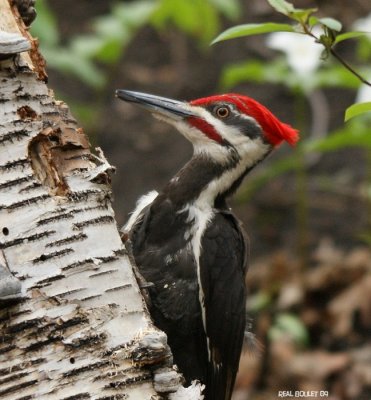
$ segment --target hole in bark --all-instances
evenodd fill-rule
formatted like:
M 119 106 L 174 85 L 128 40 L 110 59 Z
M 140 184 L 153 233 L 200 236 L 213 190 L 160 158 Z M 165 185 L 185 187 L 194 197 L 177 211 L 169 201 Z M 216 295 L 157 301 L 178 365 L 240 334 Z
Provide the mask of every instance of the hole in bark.
M 30 107 L 26 105 L 19 108 L 18 107 L 17 113 L 23 121 L 24 120 L 35 120 L 37 117 L 37 113 Z
M 73 364 L 75 363 L 75 358 L 73 357 L 70 358 L 70 363 Z
M 9 229 L 6 227 L 5 226 L 2 230 L 3 233 L 6 237 L 9 233 Z
M 34 172 L 41 183 L 49 188 L 52 195 L 57 195 L 62 196 L 66 195 L 69 191 L 68 185 L 66 183 L 63 170 L 65 161 L 64 159 L 65 155 L 58 144 L 59 140 L 57 135 L 54 135 L 54 131 L 50 128 L 41 132 L 41 133 L 32 139 L 29 145 L 29 154 Z
M 68 196 L 71 192 L 66 178 L 84 168 L 90 171 L 93 167 L 91 160 L 87 158 L 90 154 L 90 144 L 82 129 L 77 127 L 76 122 L 71 115 L 66 105 L 62 102 L 55 102 L 55 107 L 49 112 L 50 116 L 45 115 L 44 128 L 30 141 L 28 149 L 33 170 L 35 175 L 42 184 L 49 188 L 49 193 L 53 196 Z M 33 116 L 32 109 L 24 108 L 20 111 L 22 115 Z

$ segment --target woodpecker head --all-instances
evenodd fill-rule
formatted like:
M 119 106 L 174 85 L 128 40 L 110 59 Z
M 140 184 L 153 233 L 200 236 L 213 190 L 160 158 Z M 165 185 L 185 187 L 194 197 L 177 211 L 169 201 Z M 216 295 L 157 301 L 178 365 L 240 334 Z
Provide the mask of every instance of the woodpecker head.
M 297 130 L 279 120 L 265 107 L 251 98 L 237 94 L 226 94 L 197 99 L 189 102 L 184 102 L 142 93 L 125 90 L 116 90 L 116 96 L 125 101 L 135 103 L 150 111 L 157 117 L 175 126 L 193 145 L 195 154 L 204 154 L 219 163 L 229 163 L 231 159 L 242 163 L 247 167 L 254 165 L 262 159 L 275 147 L 285 141 L 294 146 L 299 137 Z

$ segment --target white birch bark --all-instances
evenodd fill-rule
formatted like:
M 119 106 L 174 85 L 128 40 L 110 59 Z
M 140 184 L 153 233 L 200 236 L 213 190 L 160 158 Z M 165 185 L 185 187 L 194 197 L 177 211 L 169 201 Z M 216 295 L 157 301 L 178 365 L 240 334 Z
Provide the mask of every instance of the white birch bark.
M 0 399 L 12 400 L 41 399 L 100 399 L 161 399 L 154 389 L 151 365 L 162 365 L 170 356 L 166 342 L 166 336 L 152 325 L 125 250 L 119 236 L 111 203 L 109 176 L 112 169 L 100 150 L 93 155 L 88 141 L 63 102 L 57 101 L 46 85 L 42 59 L 37 50 L 37 46 L 25 29 L 15 7 L 6 0 L 0 0 L 0 31 L 21 35 L 30 42 L 32 49 L 17 56 L 17 60 L 0 55 L 0 156 L 0 263 L 3 271 L 0 281 L 5 291 L 9 288 L 7 279 L 21 285 L 21 301 L 0 301 Z M 179 385 L 179 376 L 172 370 L 164 375 L 158 374 L 157 387 L 172 386 L 173 392 Z M 180 388 L 178 398 L 197 399 L 199 395 L 181 397 L 185 390 Z

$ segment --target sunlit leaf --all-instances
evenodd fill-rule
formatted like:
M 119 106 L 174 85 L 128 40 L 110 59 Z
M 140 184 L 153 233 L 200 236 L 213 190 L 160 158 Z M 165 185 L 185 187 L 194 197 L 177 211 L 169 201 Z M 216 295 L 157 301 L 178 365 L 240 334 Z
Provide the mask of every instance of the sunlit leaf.
M 322 18 L 318 19 L 318 22 L 327 27 L 337 32 L 341 31 L 342 27 L 342 24 L 337 20 L 333 18 L 325 17 L 327 18 Z
M 361 37 L 367 34 L 366 32 L 359 32 L 354 31 L 350 32 L 347 32 L 336 36 L 335 43 L 338 43 L 349 39 Z
M 371 112 L 371 102 L 363 102 L 365 103 L 360 103 L 354 104 L 346 109 L 345 116 L 345 121 L 347 121 L 355 117 L 368 112 Z
M 277 11 L 283 14 L 288 16 L 291 13 L 296 11 L 295 7 L 290 3 L 284 0 L 268 0 L 268 3 Z
M 310 17 L 310 15 L 317 11 L 317 8 L 299 9 L 294 7 L 294 5 L 284 0 L 268 0 L 269 4 L 277 11 L 285 15 L 290 18 L 295 20 L 303 24 L 307 23 L 307 22 Z
M 310 17 L 308 20 L 309 25 L 312 27 L 317 24 L 318 24 L 319 19 L 317 18 L 319 17 L 311 16 Z
M 253 35 L 275 32 L 296 32 L 293 26 L 288 24 L 274 23 L 259 23 L 257 24 L 245 24 L 232 27 L 223 32 L 219 35 L 213 40 L 212 44 L 222 41 L 235 38 Z
M 309 19 L 310 19 L 311 14 L 312 14 L 318 10 L 315 8 L 311 8 L 309 9 L 298 9 L 294 12 L 289 15 L 291 18 L 301 23 L 306 24 L 307 24 Z

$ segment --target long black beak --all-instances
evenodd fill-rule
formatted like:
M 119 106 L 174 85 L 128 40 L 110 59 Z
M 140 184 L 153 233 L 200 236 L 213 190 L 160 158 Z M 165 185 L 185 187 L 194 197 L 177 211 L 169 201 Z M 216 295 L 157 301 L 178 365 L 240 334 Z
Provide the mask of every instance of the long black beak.
M 119 89 L 116 92 L 116 96 L 121 99 L 125 101 L 135 103 L 153 113 L 161 115 L 173 119 L 178 120 L 189 117 L 196 116 L 193 112 L 188 109 L 187 103 L 180 101 L 171 99 L 149 94 Z

